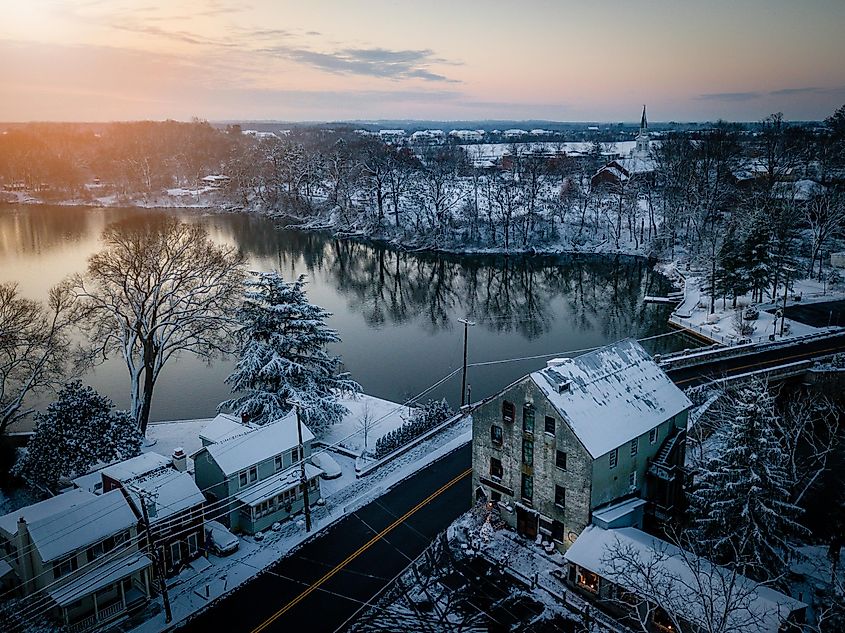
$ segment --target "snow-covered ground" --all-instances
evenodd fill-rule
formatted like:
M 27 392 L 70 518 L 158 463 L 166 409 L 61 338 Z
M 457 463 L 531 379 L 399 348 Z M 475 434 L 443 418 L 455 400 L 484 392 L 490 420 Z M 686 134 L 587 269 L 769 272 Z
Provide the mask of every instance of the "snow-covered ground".
M 372 451 L 377 440 L 387 433 L 399 427 L 409 419 L 413 408 L 364 394 L 357 394 L 353 396 L 342 396 L 339 401 L 347 408 L 349 412 L 340 423 L 332 426 L 327 434 L 320 439 L 322 443 L 339 446 L 358 455 L 362 454 L 364 450 L 364 435 L 362 429 L 363 420 L 367 418 L 371 427 L 367 434 L 367 450 Z
M 301 516 L 281 525 L 279 531 L 269 531 L 261 543 L 250 537 L 242 537 L 239 550 L 230 556 L 221 558 L 210 555 L 207 568 L 197 571 L 190 571 L 179 577 L 170 591 L 170 595 L 175 623 L 182 621 L 202 610 L 214 600 L 230 592 L 265 570 L 288 554 L 310 536 L 305 530 Z M 434 461 L 470 442 L 472 433 L 472 418 L 467 416 L 437 435 L 365 477 L 359 478 L 355 476 L 353 459 L 332 453 L 344 473 L 336 480 L 320 481 L 326 505 L 315 506 L 312 514 L 315 532 L 326 528 L 350 512 L 362 506 Z M 165 623 L 160 597 L 154 600 L 148 608 L 149 619 L 131 630 L 137 633 L 158 633 L 173 627 Z M 170 436 L 165 441 L 172 442 L 175 431 L 169 428 L 165 434 Z M 189 429 L 189 422 L 181 422 L 183 430 Z
M 748 322 L 754 329 L 750 335 L 744 336 L 740 335 L 735 325 L 737 310 L 733 309 L 731 300 L 716 299 L 713 313 L 709 311 L 710 298 L 703 288 L 709 283 L 705 274 L 692 274 L 685 277 L 684 300 L 675 310 L 670 318 L 671 322 L 715 343 L 734 346 L 744 338 L 756 342 L 768 341 L 771 334 L 778 340 L 808 335 L 839 328 L 824 328 L 814 327 L 786 317 L 782 335 L 780 318 L 775 325 L 775 316 L 765 311 L 779 309 L 783 305 L 782 299 L 754 305 L 760 313 L 756 320 Z M 833 289 L 813 279 L 796 280 L 787 301 L 787 306 L 797 305 L 792 297 L 801 296 L 799 305 L 845 299 L 845 291 L 840 287 Z M 737 298 L 737 306 L 740 313 L 752 304 L 749 294 Z

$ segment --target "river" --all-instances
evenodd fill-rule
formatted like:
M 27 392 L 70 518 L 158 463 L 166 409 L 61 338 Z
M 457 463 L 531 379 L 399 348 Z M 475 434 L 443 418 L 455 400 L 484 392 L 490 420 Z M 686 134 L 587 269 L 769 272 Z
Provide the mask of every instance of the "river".
M 307 275 L 309 299 L 334 313 L 329 322 L 343 340 L 332 350 L 342 356 L 345 367 L 368 394 L 400 402 L 417 394 L 462 365 L 463 327 L 457 319 L 467 316 L 477 323 L 469 332 L 469 363 L 489 362 L 584 349 L 630 336 L 641 338 L 667 333 L 668 306 L 643 304 L 643 296 L 665 294 L 670 284 L 643 259 L 581 256 L 467 256 L 409 253 L 282 228 L 267 218 L 244 214 L 216 214 L 193 211 L 12 205 L 0 207 L 0 282 L 17 282 L 22 295 L 43 301 L 50 287 L 69 274 L 83 271 L 88 257 L 100 248 L 99 236 L 106 225 L 139 215 L 154 224 L 167 214 L 204 225 L 214 241 L 239 246 L 253 270 L 279 269 L 288 280 L 300 274 Z M 186 353 L 164 369 L 155 390 L 151 420 L 171 420 L 212 416 L 218 403 L 230 396 L 224 381 L 233 366 L 233 359 L 217 359 L 208 364 Z M 470 367 L 468 377 L 473 400 L 489 395 L 545 363 L 543 358 Z M 128 405 L 128 376 L 122 361 L 114 357 L 85 376 L 85 381 L 123 407 Z M 648 350 L 665 352 L 695 345 L 678 334 L 644 342 Z M 446 397 L 454 406 L 459 399 L 460 373 L 431 392 L 430 397 Z M 17 431 L 32 426 L 26 422 Z

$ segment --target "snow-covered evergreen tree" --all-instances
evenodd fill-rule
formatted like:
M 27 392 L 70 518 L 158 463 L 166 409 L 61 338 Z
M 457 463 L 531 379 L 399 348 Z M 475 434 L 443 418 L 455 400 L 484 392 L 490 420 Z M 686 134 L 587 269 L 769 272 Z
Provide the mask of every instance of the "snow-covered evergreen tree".
M 133 457 L 140 453 L 142 436 L 133 417 L 127 411 L 115 411 L 113 402 L 90 387 L 76 381 L 65 385 L 58 394 L 57 400 L 48 406 L 46 412 L 35 414 L 35 429 L 24 456 L 15 467 L 15 473 L 30 481 L 54 489 L 62 478 L 70 478 L 84 474 L 99 463 L 108 463 Z
M 763 580 L 778 577 L 786 568 L 789 549 L 788 537 L 806 532 L 796 520 L 801 510 L 790 502 L 790 482 L 787 475 L 787 458 L 774 431 L 776 411 L 773 398 L 765 384 L 755 381 L 726 396 L 729 400 L 715 435 L 716 454 L 697 472 L 690 500 L 690 508 L 694 535 L 719 561 L 736 563 L 744 574 Z
M 338 393 L 360 392 L 360 386 L 339 370 L 341 358 L 327 353 L 326 346 L 341 341 L 336 331 L 326 326 L 330 313 L 306 300 L 305 277 L 301 275 L 295 282 L 286 282 L 278 272 L 252 272 L 246 283 L 245 298 L 237 316 L 241 326 L 238 333 L 240 344 L 240 357 L 235 370 L 226 381 L 238 396 L 221 404 L 219 408 L 227 408 L 248 416 L 251 421 L 260 424 L 270 422 L 290 412 L 295 404 L 300 405 L 304 423 L 317 435 L 341 419 L 347 410 L 338 400 Z

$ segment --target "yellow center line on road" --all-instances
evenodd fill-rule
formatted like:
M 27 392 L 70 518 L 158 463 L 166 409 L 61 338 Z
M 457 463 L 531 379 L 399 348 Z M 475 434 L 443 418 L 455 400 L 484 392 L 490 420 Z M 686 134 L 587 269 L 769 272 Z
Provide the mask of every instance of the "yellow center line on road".
M 422 508 L 455 484 L 472 473 L 471 468 L 464 471 L 420 502 L 372 538 L 297 596 L 252 630 L 252 633 L 261 633 L 289 610 L 294 607 L 329 580 L 356 558 L 394 529 Z
M 740 370 L 747 369 L 755 367 L 759 367 L 763 365 L 779 363 L 789 360 L 806 357 L 812 357 L 826 352 L 837 351 L 841 348 L 837 347 L 833 347 L 811 352 L 806 352 L 783 357 L 767 361 L 763 361 L 746 365 L 734 367 L 729 370 L 731 373 L 735 373 Z M 693 377 L 678 381 L 675 382 L 678 385 L 698 379 L 698 375 Z

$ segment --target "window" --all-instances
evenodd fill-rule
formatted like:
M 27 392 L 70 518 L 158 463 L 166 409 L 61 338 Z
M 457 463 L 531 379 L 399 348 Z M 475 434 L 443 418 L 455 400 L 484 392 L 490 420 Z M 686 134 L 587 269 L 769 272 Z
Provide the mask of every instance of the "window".
M 292 463 L 296 463 L 302 459 L 299 447 L 296 447 L 291 450 L 291 459 Z
M 501 501 L 501 493 L 497 491 L 493 490 L 492 492 L 491 490 L 491 501 L 495 503 L 497 503 Z
M 549 416 L 545 416 L 544 423 L 544 428 L 545 432 L 554 435 L 555 433 L 556 422 L 554 417 Z
M 104 542 L 100 542 L 86 549 L 86 557 L 88 562 L 92 562 L 101 556 L 105 553 Z
M 240 473 L 239 474 L 239 485 L 242 487 L 246 486 L 248 482 L 247 473 L 248 472 L 244 471 Z
M 630 451 L 631 457 L 636 457 L 636 456 L 638 452 L 638 438 L 636 438 L 630 441 Z
M 546 536 L 551 536 L 552 530 L 552 522 L 545 519 L 541 517 L 539 519 L 539 529 L 540 533 Z
M 555 484 L 555 505 L 561 509 L 565 508 L 566 495 L 566 491 L 564 487 Z
M 257 479 L 257 466 L 254 466 L 249 469 L 249 483 L 253 483 L 258 480 Z
M 276 455 L 274 458 L 274 466 L 276 471 L 278 471 L 282 470 L 283 466 L 283 459 L 282 455 Z
M 170 549 L 171 561 L 172 567 L 176 567 L 181 564 L 181 546 L 179 542 L 175 542 L 170 544 Z
M 636 487 L 637 483 L 637 475 L 636 471 L 631 471 L 629 475 L 629 487 L 634 488 Z
M 551 536 L 553 541 L 563 542 L 564 538 L 564 523 L 553 519 L 552 525 Z
M 659 429 L 655 428 L 650 430 L 649 435 L 649 441 L 652 445 L 656 442 L 658 435 L 658 430 Z
M 523 431 L 527 433 L 534 433 L 534 424 L 535 416 L 534 407 L 528 405 L 523 408 Z
M 193 533 L 188 535 L 187 539 L 188 551 L 190 557 L 196 555 L 199 549 L 198 544 L 198 538 L 197 533 Z
M 493 445 L 501 446 L 503 442 L 503 434 L 502 427 L 495 425 L 491 425 L 491 441 Z
M 522 443 L 522 460 L 525 465 L 529 466 L 533 466 L 533 460 L 534 444 L 533 440 L 526 437 L 524 437 Z
M 515 405 L 511 402 L 504 400 L 502 404 L 502 418 L 504 422 L 511 423 L 514 421 L 515 413 Z
M 521 487 L 521 495 L 524 500 L 532 501 L 533 497 L 533 477 L 530 475 L 522 474 Z
M 53 564 L 53 574 L 55 580 L 75 571 L 78 567 L 76 556 L 74 555 Z
M 609 453 L 609 466 L 611 469 L 616 467 L 618 462 L 618 448 Z
M 310 489 L 313 491 L 319 490 L 318 489 L 319 484 L 317 479 L 316 478 L 311 480 L 310 485 Z
M 496 458 L 491 458 L 490 463 L 490 476 L 495 479 L 501 479 L 503 475 L 503 468 L 502 464 L 500 460 Z
M 564 470 L 566 470 L 567 466 L 567 453 L 563 451 L 557 450 L 556 453 L 556 458 L 555 463 L 557 468 Z
M 599 579 L 597 575 L 583 568 L 579 567 L 576 581 L 577 585 L 593 593 L 598 593 L 599 587 Z

